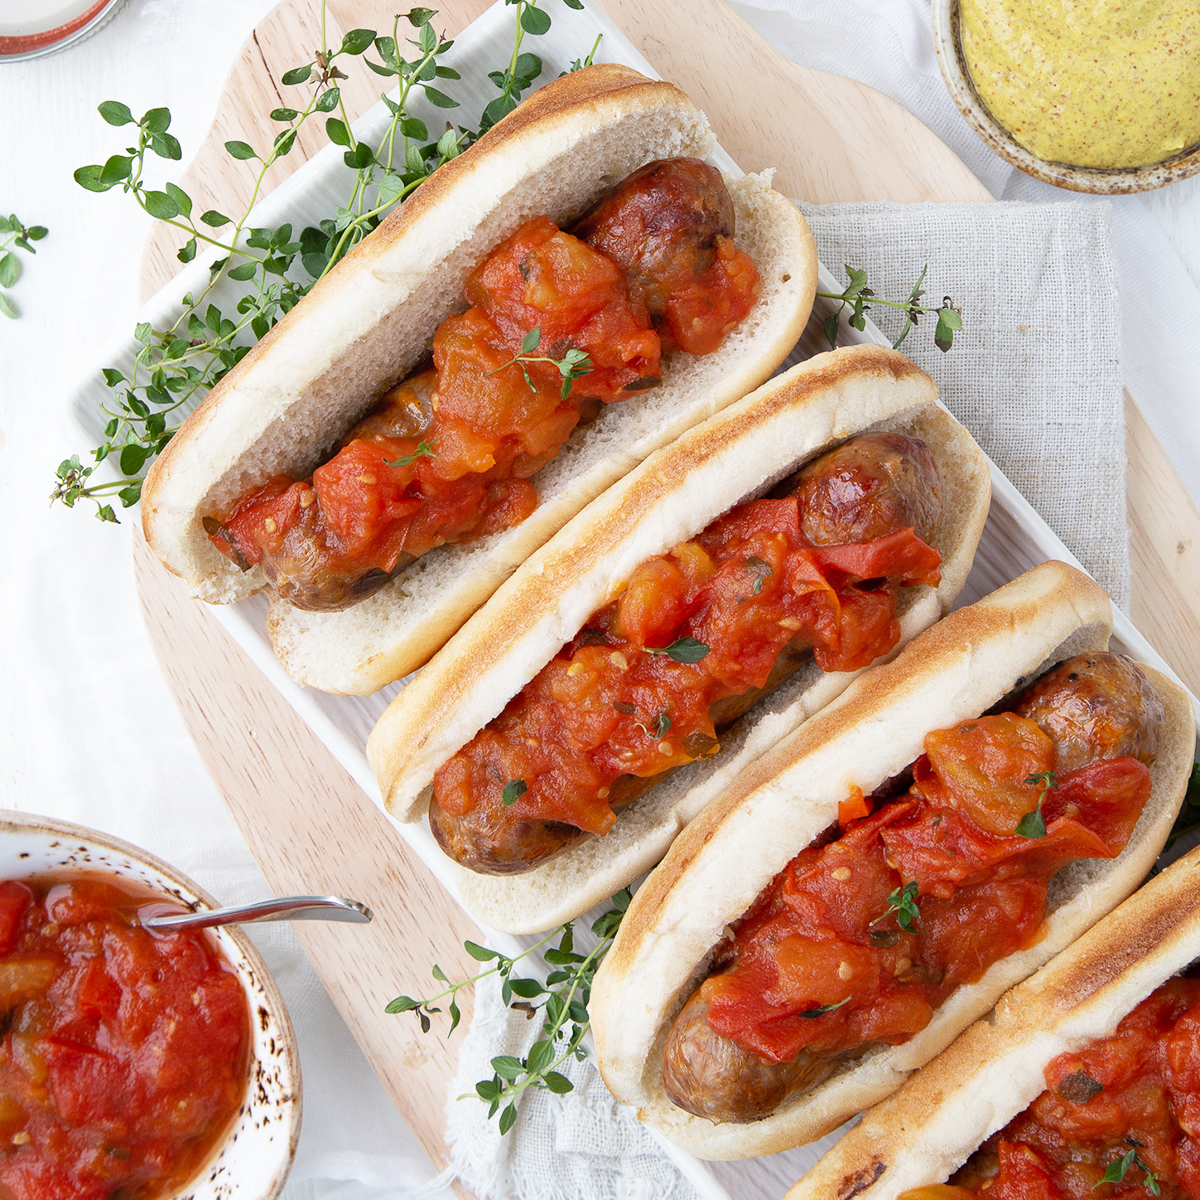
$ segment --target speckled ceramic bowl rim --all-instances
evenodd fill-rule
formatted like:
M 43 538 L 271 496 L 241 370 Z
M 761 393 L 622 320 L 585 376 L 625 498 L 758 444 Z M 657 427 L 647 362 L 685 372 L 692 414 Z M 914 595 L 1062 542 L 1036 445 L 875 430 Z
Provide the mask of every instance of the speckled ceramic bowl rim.
M 1200 144 L 1163 162 L 1136 168 L 1108 169 L 1077 167 L 1040 159 L 1018 144 L 1004 128 L 997 123 L 978 95 L 966 66 L 959 35 L 959 0 L 931 0 L 932 28 L 937 58 L 951 98 L 980 137 L 1005 160 L 1025 173 L 1051 185 L 1075 191 L 1113 195 L 1153 190 L 1200 173 Z
M 210 931 L 236 972 L 250 1002 L 255 1058 L 242 1110 L 224 1141 L 199 1174 L 172 1200 L 274 1200 L 282 1190 L 293 1160 L 300 1129 L 302 1096 L 299 1059 L 293 1029 L 280 992 L 257 950 L 241 930 L 224 926 Z M 72 823 L 14 811 L 0 810 L 0 838 L 9 835 L 48 839 L 49 856 L 40 850 L 19 853 L 16 858 L 30 861 L 28 874 L 57 869 L 108 872 L 165 892 L 188 907 L 217 907 L 209 894 L 169 864 L 138 847 L 101 832 Z M 279 1110 L 273 1119 L 284 1123 L 280 1161 L 261 1182 L 247 1186 L 226 1165 L 240 1136 L 254 1141 L 256 1111 L 271 1103 Z M 0 879 L 17 877 L 17 873 L 3 867 L 8 851 L 0 849 Z M 262 1060 L 265 1047 L 273 1057 L 273 1066 L 268 1069 Z

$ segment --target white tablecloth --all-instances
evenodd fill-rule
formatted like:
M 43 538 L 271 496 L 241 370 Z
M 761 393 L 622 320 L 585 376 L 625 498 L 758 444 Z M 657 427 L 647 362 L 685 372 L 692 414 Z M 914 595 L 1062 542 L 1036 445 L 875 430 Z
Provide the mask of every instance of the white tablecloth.
M 0 321 L 0 505 L 4 554 L 16 576 L 3 591 L 3 681 L 0 691 L 0 805 L 79 821 L 125 838 L 167 858 L 225 901 L 262 896 L 266 888 L 184 731 L 142 629 L 130 566 L 129 527 L 100 526 L 88 511 L 46 507 L 54 467 L 62 457 L 87 450 L 69 428 L 63 398 L 78 363 L 128 323 L 135 307 L 139 257 L 150 224 L 120 192 L 94 196 L 74 185 L 70 172 L 121 147 L 120 138 L 94 114 L 100 100 L 121 99 L 136 112 L 166 104 L 188 159 L 207 129 L 229 62 L 272 0 L 133 0 L 94 38 L 61 54 L 31 63 L 0 65 L 6 115 L 0 126 L 0 209 L 51 229 L 13 293 L 24 314 L 19 322 Z M 305 1081 L 305 1121 L 287 1200 L 357 1200 L 407 1196 L 434 1175 L 430 1164 L 386 1097 L 284 925 L 255 934 L 286 995 L 298 1028 Z M 1200 345 L 1200 179 L 1154 195 L 1117 201 L 1115 235 L 1123 294 L 1126 376 L 1193 494 L 1200 497 L 1200 378 L 1195 371 Z M 924 0 L 759 0 L 738 6 L 784 53 L 802 62 L 869 81 L 916 113 L 953 147 L 997 195 L 1033 199 L 1056 194 L 1013 174 L 978 142 L 951 106 L 934 68 Z

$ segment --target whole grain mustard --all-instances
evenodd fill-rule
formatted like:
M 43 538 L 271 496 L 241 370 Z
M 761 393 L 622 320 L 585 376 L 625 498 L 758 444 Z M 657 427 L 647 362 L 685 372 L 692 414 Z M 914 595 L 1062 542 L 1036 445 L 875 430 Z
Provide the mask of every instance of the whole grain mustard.
M 960 35 L 965 59 L 978 93 L 994 117 L 1018 143 L 1042 159 L 1076 166 L 1115 168 L 1143 166 L 1165 160 L 1200 142 L 1200 0 L 960 0 Z

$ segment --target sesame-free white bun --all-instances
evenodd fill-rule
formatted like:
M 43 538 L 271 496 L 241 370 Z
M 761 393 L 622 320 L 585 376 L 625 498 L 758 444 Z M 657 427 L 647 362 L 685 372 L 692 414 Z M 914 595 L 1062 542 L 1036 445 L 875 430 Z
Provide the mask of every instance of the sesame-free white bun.
M 368 755 L 389 813 L 403 821 L 424 820 L 435 770 L 472 739 L 587 621 L 591 614 L 615 599 L 637 565 L 698 534 L 725 511 L 766 490 L 811 459 L 855 433 L 886 428 L 927 441 L 939 468 L 943 520 L 932 542 L 943 557 L 941 584 L 904 589 L 898 606 L 902 644 L 950 609 L 970 570 L 991 497 L 987 461 L 968 433 L 937 403 L 935 383 L 897 351 L 870 345 L 838 349 L 801 363 L 660 450 L 589 505 L 526 562 L 458 632 L 386 710 L 368 741 Z M 722 734 L 719 753 L 681 768 L 618 813 L 615 828 L 523 874 L 497 877 L 456 869 L 459 894 L 473 915 L 493 928 L 514 932 L 541 931 L 579 915 L 658 863 L 677 833 L 712 799 L 733 783 L 747 765 L 837 696 L 857 673 L 823 673 L 811 662 Z
M 141 500 L 145 538 L 168 568 L 186 580 L 195 596 L 213 602 L 235 602 L 266 586 L 260 567 L 243 572 L 210 543 L 201 519 L 223 513 L 246 491 L 281 473 L 303 479 L 327 456 L 340 437 L 425 357 L 440 321 L 463 308 L 463 282 L 478 262 L 528 218 L 542 213 L 567 226 L 623 178 L 651 159 L 709 155 L 716 144 L 705 117 L 680 90 L 621 66 L 606 63 L 575 72 L 540 89 L 462 155 L 444 166 L 335 268 L 220 382 L 180 429 L 149 473 Z M 268 624 L 283 666 L 299 681 L 333 692 L 365 695 L 420 666 L 520 563 L 583 506 L 655 449 L 765 381 L 797 342 L 811 309 L 818 267 L 812 237 L 798 211 L 761 175 L 727 180 L 736 210 L 736 243 L 754 259 L 763 284 L 759 303 L 713 355 L 664 357 L 663 385 L 648 396 L 605 407 L 599 418 L 575 431 L 557 458 L 535 476 L 540 507 L 522 524 L 467 545 L 441 547 L 402 570 L 383 590 L 343 612 L 307 613 L 275 599 Z
M 953 992 L 923 1031 L 901 1045 L 872 1049 L 812 1090 L 789 1099 L 771 1116 L 749 1124 L 716 1124 L 675 1107 L 662 1088 L 662 1050 L 673 1019 L 706 974 L 713 950 L 766 886 L 809 843 L 837 820 L 838 805 L 856 785 L 866 795 L 920 757 L 926 734 L 982 713 L 1054 664 L 1077 653 L 1105 648 L 1111 631 L 1111 605 L 1096 582 L 1062 562 L 1047 562 L 937 624 L 913 640 L 896 658 L 863 674 L 830 706 L 757 760 L 676 839 L 665 859 L 638 890 L 593 988 L 590 1007 L 598 1064 L 610 1091 L 679 1145 L 704 1158 L 730 1159 L 780 1151 L 812 1141 L 887 1095 L 993 1005 L 1003 992 L 1036 970 L 1120 902 L 1144 878 L 1161 849 L 1183 796 L 1194 748 L 1194 721 L 1186 693 L 1163 675 L 1145 668 L 1167 707 L 1161 749 L 1151 769 L 1152 793 L 1124 851 L 1114 860 L 1079 860 L 1062 869 L 1051 882 L 1047 918 L 1037 944 L 994 964 L 978 982 Z

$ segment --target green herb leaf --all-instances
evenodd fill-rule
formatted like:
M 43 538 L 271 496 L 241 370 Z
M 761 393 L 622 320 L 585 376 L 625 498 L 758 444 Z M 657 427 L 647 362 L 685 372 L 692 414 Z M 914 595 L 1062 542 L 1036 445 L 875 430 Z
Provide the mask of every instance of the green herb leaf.
M 17 255 L 7 251 L 0 259 L 0 287 L 10 288 L 20 279 L 22 271 L 22 265 Z
M 573 1090 L 573 1083 L 559 1072 L 549 1071 L 542 1076 L 548 1090 L 555 1094 L 565 1094 Z
M 1043 802 L 1048 791 L 1059 787 L 1054 771 L 1046 771 L 1026 777 L 1025 783 L 1031 786 L 1043 785 L 1035 809 L 1022 817 L 1016 826 L 1015 834 L 1023 838 L 1039 840 L 1045 837 L 1047 832 L 1042 810 Z
M 281 84 L 288 86 L 297 85 L 305 82 L 309 79 L 314 63 L 309 63 L 301 67 L 291 69 L 284 73 L 281 78 Z
M 153 217 L 163 220 L 169 220 L 179 215 L 179 207 L 167 192 L 147 190 L 143 194 L 143 201 L 147 212 Z
M 660 648 L 645 647 L 647 652 L 653 654 L 666 654 L 674 661 L 687 664 L 693 664 L 701 661 L 709 654 L 709 647 L 693 637 L 688 636 L 677 639 L 668 646 Z
M 407 466 L 419 458 L 424 456 L 437 457 L 437 454 L 427 442 L 421 441 L 415 451 L 410 455 L 401 457 L 395 460 L 382 460 L 385 465 L 397 467 Z
M 164 185 L 165 192 L 175 204 L 179 213 L 186 217 L 190 216 L 192 209 L 192 202 L 190 196 L 175 184 L 167 181 Z
M 133 158 L 125 155 L 113 155 L 108 158 L 100 171 L 99 183 L 110 186 L 128 179 Z
M 19 315 L 19 311 L 6 293 L 0 291 L 0 313 L 6 317 L 12 319 L 18 319 Z
M 218 228 L 231 223 L 231 219 L 218 211 L 209 209 L 205 211 L 200 217 L 201 222 L 213 228 Z
M 340 89 L 336 87 L 331 87 L 322 93 L 318 98 L 314 106 L 317 111 L 324 113 L 330 112 L 337 108 L 340 97 Z
M 527 784 L 523 778 L 507 782 L 502 790 L 501 798 L 504 805 L 510 807 L 527 791 Z
M 243 141 L 237 140 L 225 141 L 225 149 L 234 159 L 241 160 L 247 160 L 259 157 L 250 145 Z
M 281 122 L 288 122 L 296 119 L 299 115 L 298 111 L 294 109 L 285 107 L 281 107 L 273 110 L 270 114 L 270 119 Z
M 123 103 L 112 101 L 104 101 L 98 107 L 98 111 L 101 116 L 110 126 L 121 126 L 126 124 L 135 123 L 131 110 Z
M 140 123 L 147 133 L 156 134 L 164 134 L 171 124 L 171 114 L 168 108 L 161 107 L 148 110 L 143 116 Z
M 799 1015 L 803 1018 L 814 1019 L 818 1018 L 828 1013 L 836 1010 L 848 1003 L 851 997 L 847 997 L 838 1002 L 806 1010 L 801 1011 Z
M 541 10 L 530 6 L 523 9 L 520 16 L 521 24 L 526 32 L 536 35 L 543 35 L 551 28 L 551 19 L 548 14 Z
M 337 118 L 329 118 L 326 122 L 326 131 L 330 141 L 337 145 L 347 147 L 351 145 L 350 135 L 344 122 Z
M 888 909 L 870 923 L 873 927 L 895 913 L 897 923 L 901 929 L 910 934 L 915 932 L 913 922 L 921 915 L 916 901 L 919 893 L 919 883 L 914 880 L 892 891 L 888 897 Z
M 376 36 L 376 31 L 365 29 L 354 29 L 344 35 L 343 41 L 339 53 L 345 53 L 351 55 L 359 55 L 372 45 Z

